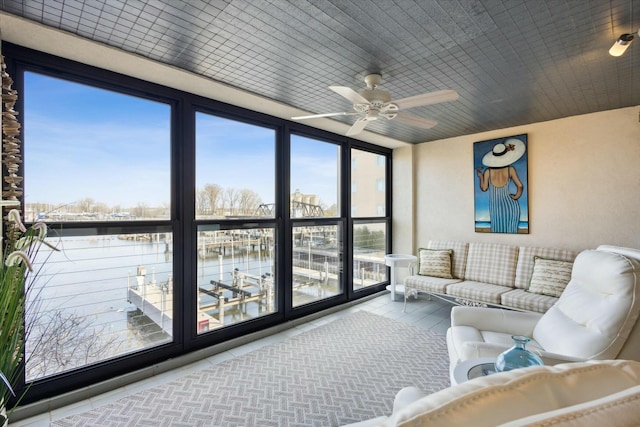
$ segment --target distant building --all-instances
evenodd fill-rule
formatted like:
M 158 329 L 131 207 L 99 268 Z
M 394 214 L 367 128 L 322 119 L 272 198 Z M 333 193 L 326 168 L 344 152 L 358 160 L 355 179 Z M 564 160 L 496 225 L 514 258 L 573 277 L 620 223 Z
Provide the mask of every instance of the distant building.
M 290 208 L 291 210 L 291 218 L 310 217 L 319 217 L 324 216 L 323 210 L 319 203 L 319 197 L 314 194 L 304 194 L 297 188 L 296 191 L 291 196 L 290 200 L 291 204 Z
M 318 206 L 319 204 L 319 198 L 317 195 L 313 194 L 303 194 L 299 189 L 295 189 L 297 190 L 291 195 L 291 201 L 294 202 L 299 202 L 311 205 L 315 205 Z
M 351 157 L 351 214 L 358 217 L 385 216 L 386 196 L 386 157 L 359 150 L 352 150 Z

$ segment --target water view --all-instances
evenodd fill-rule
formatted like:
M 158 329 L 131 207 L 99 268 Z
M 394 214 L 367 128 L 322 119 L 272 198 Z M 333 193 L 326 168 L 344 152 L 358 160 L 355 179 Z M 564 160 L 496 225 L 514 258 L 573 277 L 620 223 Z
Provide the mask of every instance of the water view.
M 101 236 L 48 238 L 49 243 L 59 248 L 58 253 L 43 246 L 37 256 L 35 266 L 37 273 L 37 292 L 31 295 L 33 301 L 35 296 L 40 303 L 27 314 L 33 330 L 27 343 L 27 353 L 30 357 L 27 366 L 27 380 L 46 376 L 171 340 L 171 335 L 145 317 L 136 306 L 128 301 L 127 289 L 135 282 L 139 267 L 146 268 L 148 275 L 146 279 L 160 287 L 172 282 L 172 247 L 170 235 L 156 235 L 154 239 L 140 235 L 130 236 L 105 235 Z
M 37 295 L 40 302 L 37 310 L 32 309 L 30 315 L 33 325 L 28 352 L 32 355 L 27 367 L 30 379 L 50 375 L 89 363 L 171 341 L 173 325 L 173 287 L 181 285 L 173 280 L 173 240 L 171 234 L 130 234 L 81 237 L 48 238 L 49 243 L 59 248 L 58 253 L 43 246 L 36 260 L 37 278 Z M 200 294 L 199 331 L 203 332 L 247 318 L 275 310 L 273 283 L 273 246 L 270 239 L 265 237 L 256 248 L 243 242 L 240 236 L 220 232 L 220 236 L 203 237 L 203 248 L 198 261 L 197 277 Z M 246 298 L 255 278 L 264 279 L 258 285 L 270 288 L 269 301 Z M 227 235 L 229 244 L 219 255 L 213 256 L 204 252 L 207 238 L 223 242 L 223 235 Z M 242 295 L 241 304 L 229 304 L 235 302 L 238 292 Z M 214 292 L 212 282 L 223 288 Z
M 37 293 L 38 306 L 31 306 L 28 315 L 32 329 L 27 348 L 27 377 L 30 381 L 172 341 L 173 334 L 173 303 L 174 287 L 183 285 L 176 281 L 173 272 L 173 236 L 169 233 L 154 233 L 48 238 L 48 242 L 61 250 L 55 252 L 43 245 L 36 259 Z M 272 228 L 224 231 L 199 230 L 196 273 L 198 292 L 197 332 L 203 333 L 278 311 L 275 264 L 276 254 Z M 293 304 L 297 306 L 343 292 L 341 276 L 342 268 L 336 226 L 295 227 L 292 250 Z M 355 255 L 354 287 L 362 287 L 385 281 L 384 251 L 370 250 Z

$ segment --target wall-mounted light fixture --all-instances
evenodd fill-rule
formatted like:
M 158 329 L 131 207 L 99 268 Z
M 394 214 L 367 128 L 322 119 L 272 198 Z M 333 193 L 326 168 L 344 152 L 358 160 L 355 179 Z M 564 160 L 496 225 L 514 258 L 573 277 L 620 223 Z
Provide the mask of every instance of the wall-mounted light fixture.
M 627 33 L 623 34 L 618 38 L 610 49 L 609 54 L 616 57 L 620 56 L 624 53 L 631 43 L 636 35 L 640 36 L 640 30 L 636 33 L 631 34 Z

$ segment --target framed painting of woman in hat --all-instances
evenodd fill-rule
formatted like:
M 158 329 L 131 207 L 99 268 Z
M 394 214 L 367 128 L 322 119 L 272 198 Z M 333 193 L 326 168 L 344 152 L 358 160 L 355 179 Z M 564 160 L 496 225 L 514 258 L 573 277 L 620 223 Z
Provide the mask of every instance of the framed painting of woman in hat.
M 527 134 L 513 136 L 483 141 L 474 143 L 475 197 L 475 232 L 529 234 L 528 204 L 527 145 Z

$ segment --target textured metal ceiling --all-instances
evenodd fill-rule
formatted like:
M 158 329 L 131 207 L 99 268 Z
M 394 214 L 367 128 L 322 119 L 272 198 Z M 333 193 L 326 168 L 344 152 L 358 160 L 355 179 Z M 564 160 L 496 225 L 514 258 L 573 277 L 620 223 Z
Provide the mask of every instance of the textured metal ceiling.
M 337 0 L 248 0 L 206 1 L 197 0 L 99 1 L 63 0 L 0 0 L 0 10 L 187 70 L 209 78 L 314 113 L 350 111 L 349 102 L 327 88 L 330 84 L 364 89 L 363 76 L 374 71 L 383 74 L 382 88 L 391 92 L 393 100 L 442 89 L 455 89 L 461 97 L 457 101 L 410 109 L 411 114 L 438 120 L 439 124 L 429 131 L 389 121 L 372 122 L 366 129 L 402 141 L 416 143 L 640 104 L 640 40 L 636 40 L 622 57 L 614 58 L 607 51 L 619 34 L 639 31 L 640 25 L 640 0 Z M 352 124 L 352 117 L 335 118 Z

